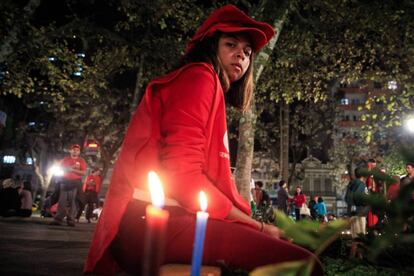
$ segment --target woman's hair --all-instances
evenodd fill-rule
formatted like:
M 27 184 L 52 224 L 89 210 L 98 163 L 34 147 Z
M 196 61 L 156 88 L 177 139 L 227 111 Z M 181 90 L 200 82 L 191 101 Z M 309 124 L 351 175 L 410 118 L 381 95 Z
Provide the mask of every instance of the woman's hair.
M 31 182 L 27 181 L 24 181 L 23 184 L 23 189 L 31 191 Z
M 319 203 L 323 202 L 323 198 L 322 197 L 318 197 L 318 203 Z
M 279 186 L 281 187 L 287 182 L 285 180 L 281 180 L 279 183 Z
M 252 52 L 248 69 L 241 79 L 231 84 L 228 76 L 221 64 L 220 60 L 218 58 L 218 43 L 222 33 L 217 31 L 213 36 L 204 38 L 204 39 L 194 45 L 189 52 L 184 55 L 181 61 L 181 66 L 189 63 L 198 62 L 205 62 L 212 65 L 219 77 L 221 85 L 225 93 L 226 101 L 230 103 L 230 104 L 239 108 L 243 111 L 246 111 L 251 101 L 253 89 L 253 69 L 254 53 Z
M 300 186 L 296 186 L 296 190 L 298 187 L 300 190 L 299 194 L 297 191 L 295 191 L 294 195 L 298 195 L 303 194 L 302 189 Z
M 261 188 L 262 188 L 264 184 L 263 183 L 262 181 L 256 181 L 255 184 L 256 185 Z

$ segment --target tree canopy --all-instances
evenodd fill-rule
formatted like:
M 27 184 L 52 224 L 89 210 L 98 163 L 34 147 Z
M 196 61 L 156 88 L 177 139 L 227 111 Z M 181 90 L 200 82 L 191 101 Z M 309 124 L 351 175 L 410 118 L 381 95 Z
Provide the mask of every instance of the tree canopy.
M 41 130 L 36 133 L 55 149 L 59 150 L 72 141 L 82 141 L 87 136 L 98 140 L 109 164 L 115 157 L 131 114 L 142 96 L 146 84 L 153 78 L 173 69 L 184 51 L 186 43 L 200 24 L 213 9 L 226 3 L 235 4 L 250 14 L 270 22 L 280 21 L 284 27 L 279 31 L 279 39 L 257 84 L 256 101 L 259 115 L 264 112 L 268 121 L 276 121 L 279 100 L 306 106 L 312 110 L 326 110 L 333 99 L 333 92 L 338 85 L 364 79 L 376 80 L 385 83 L 395 81 L 399 87 L 386 96 L 372 96 L 371 101 L 384 101 L 387 112 L 366 118 L 370 120 L 377 119 L 395 124 L 413 108 L 413 37 L 413 2 L 409 0 L 401 1 L 316 0 L 310 1 L 204 1 L 186 0 L 172 3 L 162 0 L 150 1 L 89 1 L 71 0 L 62 1 L 40 0 L 4 1 L 0 4 L 0 32 L 5 38 L 0 46 L 1 78 L 0 91 L 5 109 L 10 98 L 27 109 L 19 130 L 30 131 L 27 125 L 28 117 L 45 122 Z M 329 124 L 326 120 L 321 129 L 317 124 L 312 131 L 309 124 L 304 125 L 306 117 L 312 115 L 298 112 L 294 122 L 299 135 L 315 136 L 316 131 L 329 132 Z M 278 137 L 277 125 L 270 127 L 261 121 L 258 133 L 260 137 L 276 141 Z M 370 107 L 369 102 L 366 109 L 372 113 Z
M 348 84 L 361 80 L 369 80 L 381 83 L 386 87 L 388 82 L 393 81 L 397 83 L 398 88 L 381 95 L 370 94 L 369 100 L 364 109 L 366 119 L 370 120 L 368 136 L 373 134 L 383 126 L 390 126 L 401 123 L 402 117 L 413 110 L 413 57 L 414 42 L 412 37 L 414 12 L 412 1 L 367 1 L 347 0 L 335 1 L 325 0 L 323 1 L 294 1 L 289 5 L 284 27 L 269 63 L 258 86 L 257 100 L 259 113 L 264 112 L 272 127 L 268 124 L 259 124 L 259 137 L 271 138 L 278 130 L 278 103 L 282 100 L 288 103 L 307 102 L 320 106 L 335 104 L 334 93 L 339 86 Z M 373 102 L 381 102 L 386 109 L 372 109 Z M 334 121 L 320 121 L 321 124 L 331 124 L 330 133 L 334 131 Z M 368 144 L 373 141 L 362 137 L 360 142 Z M 273 115 L 273 119 L 269 119 L 269 115 Z M 300 121 L 304 122 L 305 117 Z

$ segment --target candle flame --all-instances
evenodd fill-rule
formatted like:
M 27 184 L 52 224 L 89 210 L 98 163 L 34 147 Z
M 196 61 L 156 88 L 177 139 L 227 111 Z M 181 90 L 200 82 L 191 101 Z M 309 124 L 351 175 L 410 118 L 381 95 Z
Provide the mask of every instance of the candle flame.
M 203 192 L 205 191 L 200 191 L 199 196 L 200 204 L 200 208 L 203 212 L 204 211 L 207 209 L 207 198 L 205 193 Z
M 164 194 L 161 182 L 158 176 L 154 171 L 150 171 L 148 174 L 148 182 L 151 198 L 152 203 L 155 207 L 162 208 L 164 205 Z

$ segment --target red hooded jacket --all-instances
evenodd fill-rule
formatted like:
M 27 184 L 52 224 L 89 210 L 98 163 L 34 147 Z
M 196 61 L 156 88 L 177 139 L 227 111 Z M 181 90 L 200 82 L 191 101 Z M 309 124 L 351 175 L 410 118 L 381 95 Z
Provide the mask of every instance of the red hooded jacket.
M 145 95 L 131 121 L 124 140 L 121 152 L 115 166 L 110 186 L 106 196 L 104 208 L 96 228 L 89 254 L 85 266 L 85 272 L 92 272 L 110 275 L 119 270 L 108 249 L 118 230 L 121 219 L 132 196 L 134 188 L 147 189 L 147 171 L 154 170 L 160 176 L 166 196 L 175 199 L 184 208 L 193 213 L 199 209 L 198 192 L 203 189 L 208 197 L 208 211 L 211 218 L 225 219 L 234 205 L 250 216 L 250 206 L 239 194 L 233 181 L 230 168 L 224 95 L 218 76 L 210 64 L 202 63 L 192 63 L 153 81 L 148 85 Z

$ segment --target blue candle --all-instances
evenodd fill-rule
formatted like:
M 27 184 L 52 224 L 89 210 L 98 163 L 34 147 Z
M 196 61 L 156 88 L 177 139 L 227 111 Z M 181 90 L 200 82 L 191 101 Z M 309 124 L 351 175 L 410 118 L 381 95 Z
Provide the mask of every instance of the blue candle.
M 197 212 L 195 235 L 193 251 L 192 260 L 192 267 L 191 276 L 199 276 L 201 268 L 202 262 L 204 242 L 206 227 L 209 214 L 205 211 L 207 208 L 207 201 L 205 193 L 202 190 L 200 193 L 200 203 L 201 211 Z

